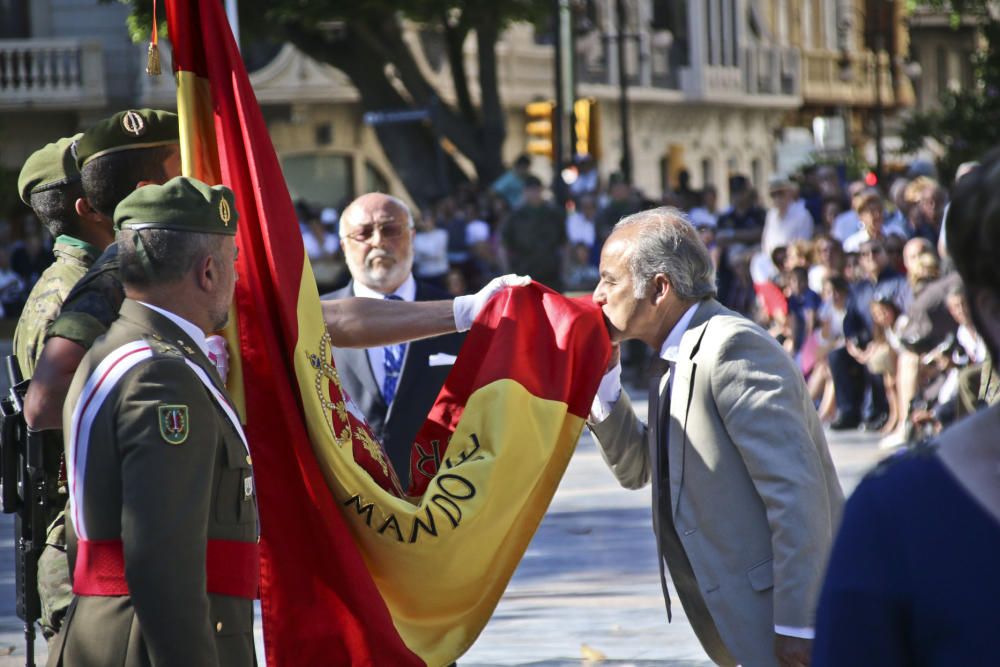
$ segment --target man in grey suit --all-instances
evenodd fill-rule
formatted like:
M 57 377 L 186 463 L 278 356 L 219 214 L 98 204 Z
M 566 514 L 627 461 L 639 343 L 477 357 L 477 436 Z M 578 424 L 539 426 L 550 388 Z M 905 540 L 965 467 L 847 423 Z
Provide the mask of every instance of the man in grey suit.
M 652 482 L 653 521 L 660 558 L 661 581 L 670 617 L 670 600 L 663 571 L 664 562 L 696 635 L 712 660 L 719 664 L 758 667 L 808 665 L 818 589 L 844 500 L 817 415 L 796 364 L 763 329 L 715 301 L 715 273 L 709 254 L 693 227 L 677 209 L 659 208 L 622 218 L 603 247 L 600 264 L 601 280 L 592 298 L 602 308 L 614 344 L 638 338 L 658 353 L 649 392 L 649 428 L 635 415 L 628 396 L 621 388 L 617 349 L 595 399 L 589 424 L 612 471 L 624 487 L 636 489 Z
M 383 444 L 405 491 L 408 487 L 412 444 L 439 392 L 464 341 L 463 332 L 394 345 L 368 348 L 334 348 L 333 355 L 343 386 L 365 415 L 373 432 Z M 408 207 L 397 198 L 379 193 L 369 193 L 358 198 L 345 209 L 340 222 L 340 238 L 352 280 L 346 287 L 326 295 L 323 299 L 339 299 L 353 296 L 404 301 L 425 301 L 451 298 L 448 294 L 429 284 L 416 281 L 412 275 L 414 224 Z M 429 463 L 444 454 L 440 451 L 419 453 Z

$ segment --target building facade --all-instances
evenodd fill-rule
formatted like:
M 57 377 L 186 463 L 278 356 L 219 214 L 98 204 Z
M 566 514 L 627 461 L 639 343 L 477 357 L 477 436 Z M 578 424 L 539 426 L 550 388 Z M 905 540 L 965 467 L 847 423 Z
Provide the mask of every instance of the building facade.
M 590 26 L 575 37 L 577 96 L 596 99 L 600 109 L 601 175 L 605 179 L 620 169 L 623 150 L 617 40 L 624 40 L 633 182 L 651 199 L 676 186 L 680 170 L 688 170 L 693 188 L 716 184 L 723 204 L 728 200 L 727 178 L 740 173 L 761 186 L 777 169 L 784 125 L 809 127 L 813 117 L 839 114 L 847 118 L 852 138 L 863 137 L 874 104 L 890 111 L 906 104 L 907 85 L 901 85 L 891 55 L 906 49 L 900 2 L 875 0 L 624 0 L 621 26 L 616 0 L 589 0 L 584 3 Z M 85 0 L 11 0 L 0 31 L 0 164 L 13 169 L 40 144 L 84 127 L 93 120 L 125 106 L 174 107 L 173 77 L 144 75 L 144 49 L 129 42 L 125 27 L 128 7 Z M 250 74 L 293 195 L 317 206 L 337 206 L 360 192 L 377 189 L 406 194 L 372 128 L 365 125 L 359 95 L 345 75 L 287 45 Z M 508 162 L 526 149 L 525 104 L 554 96 L 554 48 L 532 25 L 514 24 L 497 43 L 499 90 L 508 118 L 504 157 Z M 454 101 L 451 77 L 434 33 L 412 25 L 406 29 L 417 63 L 445 101 Z M 893 11 L 879 18 L 896 27 L 887 46 L 869 24 L 873 6 L 893 5 Z M 464 48 L 467 71 L 476 72 L 475 39 L 468 39 Z M 534 171 L 545 178 L 551 175 L 551 163 L 535 157 Z M 163 62 L 169 62 L 169 44 L 163 44 Z M 479 92 L 473 80 L 470 92 L 475 101 Z M 881 78 L 880 96 L 875 94 L 875 78 Z

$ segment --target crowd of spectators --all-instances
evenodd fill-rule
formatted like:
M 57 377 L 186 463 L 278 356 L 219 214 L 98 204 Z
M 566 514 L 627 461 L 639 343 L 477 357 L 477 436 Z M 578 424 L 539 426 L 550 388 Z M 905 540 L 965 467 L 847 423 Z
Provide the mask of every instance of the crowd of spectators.
M 21 222 L 20 231 L 20 238 L 15 239 L 12 226 L 8 221 L 0 221 L 0 319 L 16 319 L 20 314 L 32 288 L 42 273 L 55 259 L 52 249 L 54 241 L 47 232 L 43 233 L 42 229 L 33 215 L 26 215 Z
M 928 165 L 918 164 L 883 190 L 843 178 L 841 169 L 815 165 L 789 177 L 773 177 L 762 194 L 748 178 L 736 174 L 727 182 L 730 207 L 721 210 L 716 186 L 692 189 L 687 173 L 682 171 L 676 188 L 653 201 L 615 174 L 602 184 L 593 161 L 580 162 L 563 206 L 532 172 L 530 159 L 523 155 L 496 182 L 484 187 L 464 183 L 453 194 L 423 208 L 415 221 L 414 274 L 455 294 L 466 294 L 505 272 L 524 274 L 563 292 L 588 292 L 597 285 L 600 247 L 620 218 L 643 209 L 667 204 L 685 212 L 709 248 L 716 263 L 720 302 L 765 326 L 797 360 L 823 419 L 834 429 L 864 429 L 882 432 L 887 446 L 938 429 L 963 411 L 974 410 L 986 350 L 967 314 L 961 285 L 949 268 L 943 233 L 948 196 Z M 335 209 L 313 210 L 299 206 L 303 235 L 321 291 L 344 285 L 349 277 L 339 251 Z M 645 353 L 640 346 L 624 350 L 624 364 L 641 373 Z

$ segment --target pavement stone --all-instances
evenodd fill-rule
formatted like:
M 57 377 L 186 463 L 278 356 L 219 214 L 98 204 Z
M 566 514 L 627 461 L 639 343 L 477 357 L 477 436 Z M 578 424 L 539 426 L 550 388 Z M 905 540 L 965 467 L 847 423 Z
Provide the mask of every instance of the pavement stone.
M 463 667 L 505 667 L 515 665 L 554 667 L 589 665 L 691 667 L 710 666 L 685 618 L 679 600 L 672 598 L 673 622 L 668 625 L 659 582 L 650 511 L 649 490 L 629 491 L 620 487 L 604 463 L 590 434 L 585 431 L 547 514 L 485 630 L 458 663 Z M 0 667 L 24 664 L 23 627 L 14 614 L 13 519 L 0 514 Z M 885 455 L 877 449 L 877 435 L 854 432 L 828 434 L 832 453 L 845 493 L 849 493 L 867 470 Z M 255 630 L 259 663 L 265 665 L 259 604 Z M 37 664 L 44 664 L 46 649 L 40 637 L 35 643 Z M 641 391 L 630 391 L 641 417 L 646 403 Z M 604 661 L 584 659 L 604 655 Z

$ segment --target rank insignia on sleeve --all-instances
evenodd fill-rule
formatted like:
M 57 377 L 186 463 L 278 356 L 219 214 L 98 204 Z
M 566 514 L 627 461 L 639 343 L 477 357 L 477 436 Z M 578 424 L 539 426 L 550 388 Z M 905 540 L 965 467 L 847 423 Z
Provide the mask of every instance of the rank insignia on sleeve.
M 174 445 L 179 445 L 185 442 L 189 434 L 189 426 L 188 405 L 160 405 L 158 409 L 159 424 L 160 434 L 167 443 Z

